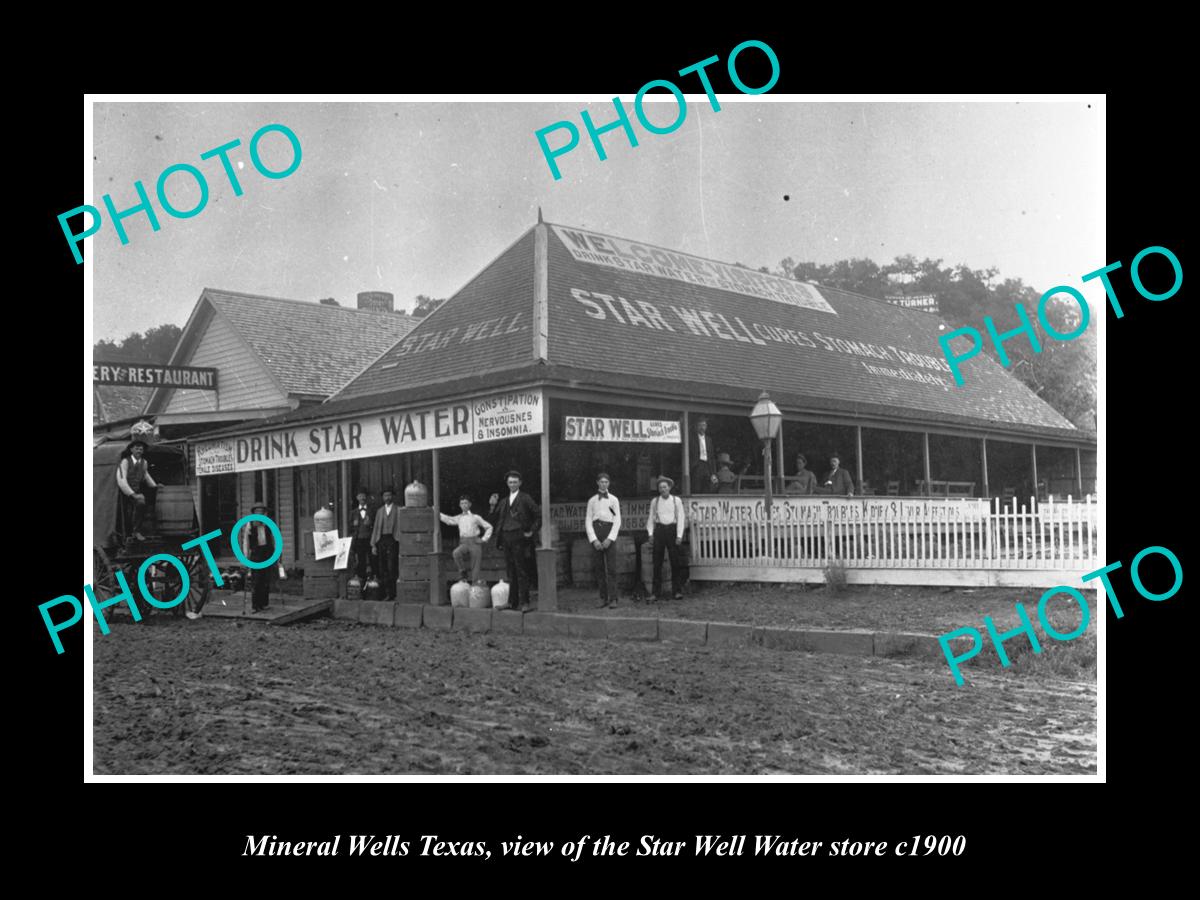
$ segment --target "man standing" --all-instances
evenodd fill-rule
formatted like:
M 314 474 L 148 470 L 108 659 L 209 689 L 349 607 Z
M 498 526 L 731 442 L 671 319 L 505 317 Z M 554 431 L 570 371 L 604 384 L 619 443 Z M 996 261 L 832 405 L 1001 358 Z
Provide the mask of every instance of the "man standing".
M 394 504 L 394 491 L 389 487 L 382 491 L 383 504 L 376 512 L 370 542 L 372 551 L 377 554 L 379 565 L 379 577 L 385 601 L 395 601 L 397 592 L 400 528 L 400 516 L 398 507 Z
M 718 481 L 716 473 L 716 458 L 712 438 L 707 433 L 707 419 L 703 416 L 697 419 L 695 434 L 689 438 L 690 444 L 689 453 L 691 460 L 691 491 L 698 493 L 715 492 Z
M 686 526 L 683 505 L 680 498 L 672 495 L 673 480 L 661 474 L 655 483 L 660 494 L 652 501 L 646 529 L 652 541 L 653 575 L 651 601 L 665 599 L 662 595 L 662 568 L 664 551 L 669 555 L 674 599 L 683 599 L 682 582 L 681 544 Z
M 519 472 L 510 471 L 505 475 L 508 493 L 502 500 L 497 493 L 490 496 L 490 517 L 498 532 L 497 544 L 505 553 L 513 609 L 529 612 L 530 574 L 527 560 L 531 546 L 533 534 L 541 515 L 540 508 L 527 493 L 520 491 L 522 478 Z
M 272 558 L 276 552 L 274 536 L 270 528 L 262 521 L 251 521 L 243 529 L 240 537 L 242 553 L 248 559 L 255 562 L 262 562 Z M 251 570 L 252 588 L 252 607 L 255 612 L 267 609 L 269 605 L 269 594 L 274 565 Z M 251 513 L 269 516 L 268 508 L 264 503 L 256 501 L 251 507 Z
M 464 494 L 459 497 L 460 515 L 454 517 L 439 512 L 440 519 L 444 524 L 457 526 L 459 530 L 460 542 L 453 552 L 452 556 L 463 580 L 467 579 L 469 570 L 471 584 L 479 583 L 483 546 L 491 537 L 493 530 L 492 524 L 482 517 L 471 512 L 472 501 L 469 495 Z
M 372 545 L 371 541 L 374 529 L 374 517 L 368 505 L 368 494 L 361 488 L 357 495 L 357 505 L 351 509 L 349 519 L 349 535 L 352 539 L 351 550 L 355 560 L 355 572 L 361 584 L 365 584 Z
M 600 473 L 597 477 L 598 492 L 589 499 L 585 516 L 585 528 L 588 539 L 594 550 L 594 571 L 599 590 L 599 607 L 614 607 L 618 606 L 619 588 L 617 577 L 615 541 L 620 529 L 621 521 L 619 501 L 616 496 L 609 493 L 611 479 L 607 473 Z
M 121 495 L 122 519 L 122 526 L 127 528 L 126 534 L 134 540 L 144 541 L 145 537 L 140 532 L 147 510 L 147 500 L 142 486 L 157 489 L 158 485 L 149 474 L 147 461 L 143 457 L 147 445 L 141 440 L 133 440 L 122 455 L 117 467 L 116 478 Z
M 840 469 L 840 458 L 836 454 L 830 457 L 830 469 L 822 483 L 824 493 L 842 496 L 853 496 L 854 487 L 853 480 L 848 471 Z

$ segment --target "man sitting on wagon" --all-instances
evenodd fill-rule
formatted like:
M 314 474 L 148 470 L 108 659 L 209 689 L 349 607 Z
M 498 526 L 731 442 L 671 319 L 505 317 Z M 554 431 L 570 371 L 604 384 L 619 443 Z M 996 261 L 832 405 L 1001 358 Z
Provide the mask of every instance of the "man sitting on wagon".
M 131 538 L 138 541 L 147 540 L 140 531 L 145 519 L 147 508 L 147 499 L 143 491 L 144 486 L 157 490 L 158 486 L 148 472 L 148 465 L 144 455 L 147 445 L 143 440 L 133 440 L 123 453 L 117 467 L 116 478 L 121 494 L 122 526 Z

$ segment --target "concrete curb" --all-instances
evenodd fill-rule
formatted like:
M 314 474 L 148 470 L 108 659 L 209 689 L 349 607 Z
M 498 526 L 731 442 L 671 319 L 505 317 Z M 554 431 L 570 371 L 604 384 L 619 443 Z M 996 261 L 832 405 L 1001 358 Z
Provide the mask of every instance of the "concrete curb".
M 771 650 L 829 653 L 860 656 L 944 658 L 937 636 L 914 633 L 755 626 L 743 623 L 709 622 L 698 620 L 623 616 L 604 616 L 572 613 L 476 609 L 408 603 L 392 603 L 337 600 L 332 615 L 337 619 L 377 625 L 500 634 L 517 634 L 599 640 L 678 642 L 692 646 L 746 647 L 756 646 Z M 960 653 L 967 639 L 958 637 L 952 643 Z
M 339 599 L 334 603 L 334 618 L 369 625 L 394 625 L 398 628 L 423 628 L 441 631 L 468 631 L 480 634 L 523 635 L 582 638 L 594 641 L 664 641 L 688 644 L 693 647 L 760 647 L 771 650 L 802 650 L 806 653 L 837 653 L 856 656 L 921 656 L 925 659 L 943 660 L 942 646 L 935 635 L 922 635 L 901 631 L 837 630 L 802 628 L 776 628 L 732 622 L 703 622 L 697 619 L 663 619 L 638 616 L 590 616 L 586 613 L 546 612 L 521 613 L 510 610 L 475 610 L 471 608 Z M 956 654 L 967 648 L 965 636 L 951 641 Z

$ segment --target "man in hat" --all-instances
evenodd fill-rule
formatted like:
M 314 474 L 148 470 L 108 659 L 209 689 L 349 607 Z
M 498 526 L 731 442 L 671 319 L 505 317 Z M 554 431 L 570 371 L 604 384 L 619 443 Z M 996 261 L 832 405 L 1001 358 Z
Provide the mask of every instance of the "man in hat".
M 665 599 L 662 595 L 662 568 L 664 551 L 669 556 L 675 600 L 683 599 L 682 584 L 681 544 L 686 526 L 683 505 L 680 498 L 671 494 L 673 479 L 661 474 L 656 480 L 658 495 L 651 503 L 647 526 L 647 531 L 652 542 L 653 573 L 651 601 Z
M 815 474 L 806 468 L 807 460 L 803 453 L 797 455 L 797 472 L 793 479 L 789 480 L 786 493 L 792 494 L 807 495 L 816 494 L 817 483 Z
M 830 469 L 822 483 L 823 493 L 841 496 L 853 496 L 854 488 L 853 480 L 848 471 L 840 468 L 839 456 L 835 454 L 830 457 Z
M 149 474 L 147 461 L 143 458 L 147 444 L 139 439 L 134 439 L 123 453 L 117 467 L 116 478 L 122 497 L 122 524 L 128 527 L 127 533 L 135 540 L 144 542 L 145 538 L 140 532 L 147 510 L 147 500 L 142 487 L 157 489 L 158 485 Z
M 497 532 L 497 547 L 505 552 L 511 604 L 514 610 L 529 611 L 531 580 L 528 559 L 534 532 L 541 516 L 540 506 L 529 495 L 521 490 L 522 479 L 520 473 L 514 470 L 506 473 L 505 477 L 508 493 L 502 500 L 498 493 L 493 493 L 489 498 L 490 518 Z
M 611 480 L 608 474 L 602 472 L 597 477 L 597 493 L 589 499 L 585 515 L 585 531 L 594 551 L 594 571 L 599 590 L 599 606 L 617 607 L 620 588 L 617 579 L 615 541 L 621 526 L 619 498 L 609 492 Z
M 368 493 L 361 487 L 356 496 L 357 504 L 350 510 L 349 521 L 349 535 L 352 539 L 351 550 L 355 560 L 355 571 L 360 583 L 365 584 L 371 552 L 371 540 L 374 528 L 374 511 L 368 506 Z
M 701 415 L 696 421 L 694 434 L 689 437 L 689 452 L 691 463 L 691 490 L 697 493 L 705 493 L 717 490 L 718 482 L 716 456 L 712 439 L 707 433 L 707 419 Z
M 399 546 L 401 534 L 399 509 L 395 502 L 395 494 L 392 488 L 388 487 L 382 491 L 383 503 L 376 512 L 370 542 L 371 550 L 377 554 L 379 566 L 379 578 L 385 601 L 395 601 L 397 593 Z
M 272 558 L 276 551 L 273 531 L 262 521 L 251 521 L 244 526 L 240 538 L 241 548 L 244 557 L 255 562 L 262 562 Z M 269 605 L 269 595 L 274 566 L 268 566 L 260 569 L 251 569 L 252 589 L 252 607 L 255 612 L 265 610 Z M 251 507 L 251 513 L 269 517 L 269 511 L 264 502 L 256 501 Z

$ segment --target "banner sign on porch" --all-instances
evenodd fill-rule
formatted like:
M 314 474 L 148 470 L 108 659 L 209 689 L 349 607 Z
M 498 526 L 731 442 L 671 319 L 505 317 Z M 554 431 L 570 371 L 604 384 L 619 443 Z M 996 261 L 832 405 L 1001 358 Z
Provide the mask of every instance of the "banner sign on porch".
M 918 517 L 930 522 L 980 522 L 987 516 L 988 500 L 972 498 L 918 498 L 904 499 L 888 497 L 838 498 L 811 497 L 807 498 L 775 499 L 772 504 L 771 521 L 777 523 L 842 523 L 905 521 Z M 688 522 L 711 524 L 735 524 L 767 521 L 764 499 L 747 497 L 715 498 L 692 498 L 686 501 Z
M 543 434 L 545 401 L 541 390 L 498 394 L 482 398 L 419 408 L 350 417 L 320 424 L 274 429 L 255 435 L 195 442 L 196 475 L 200 476 L 229 472 L 242 472 L 380 456 L 479 443 L 512 437 Z
M 764 273 L 604 235 L 552 225 L 556 235 L 576 260 L 627 271 L 640 272 L 691 284 L 696 284 L 837 315 L 833 308 L 814 285 Z
M 475 442 L 479 442 L 531 435 L 541 434 L 543 430 L 544 406 L 541 392 L 532 391 L 502 395 L 473 402 Z
M 564 533 L 584 533 L 587 502 L 577 503 L 551 504 L 551 521 Z M 644 531 L 650 510 L 651 500 L 635 500 L 629 501 L 621 499 L 620 504 L 622 519 L 621 534 L 628 534 L 634 531 Z
M 679 421 L 661 420 L 648 420 L 577 416 L 564 416 L 562 433 L 564 441 L 594 441 L 648 443 L 681 443 L 681 427 Z
M 133 363 L 93 363 L 93 384 L 150 387 L 170 387 L 212 391 L 217 391 L 217 368 Z

